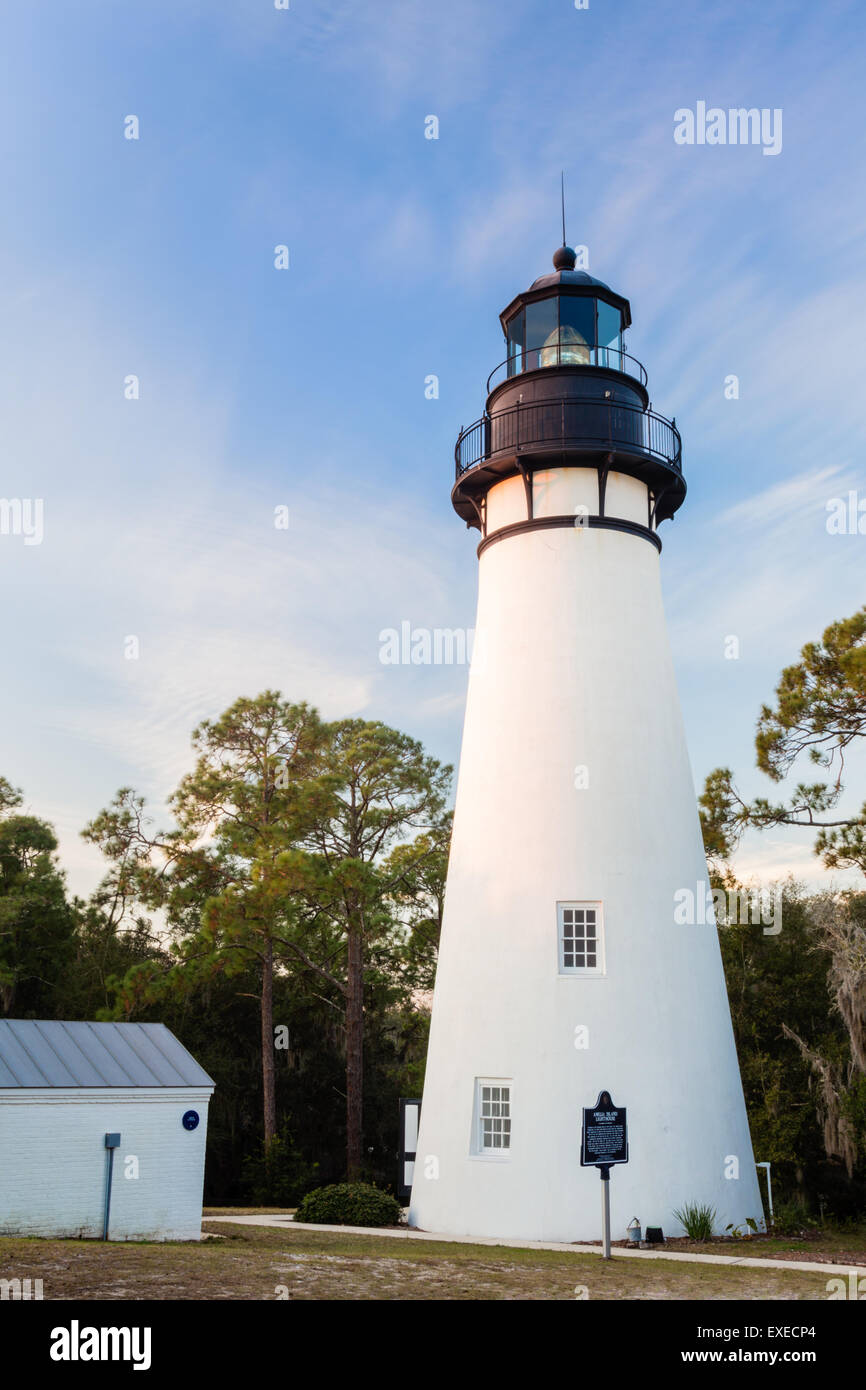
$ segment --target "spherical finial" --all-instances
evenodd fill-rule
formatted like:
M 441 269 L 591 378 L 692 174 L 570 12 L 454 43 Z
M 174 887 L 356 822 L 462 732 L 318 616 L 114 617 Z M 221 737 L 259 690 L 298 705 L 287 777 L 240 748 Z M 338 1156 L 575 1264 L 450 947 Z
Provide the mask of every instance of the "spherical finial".
M 564 245 L 556 249 L 553 258 L 553 263 L 554 267 L 557 271 L 566 270 L 573 270 L 576 263 L 576 252 L 570 247 Z

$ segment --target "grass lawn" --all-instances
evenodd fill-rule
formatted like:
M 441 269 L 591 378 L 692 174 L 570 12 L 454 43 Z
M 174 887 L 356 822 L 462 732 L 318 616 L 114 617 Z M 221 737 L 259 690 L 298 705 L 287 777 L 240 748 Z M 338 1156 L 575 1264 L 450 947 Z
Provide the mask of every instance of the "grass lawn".
M 839 1263 L 847 1267 L 866 1266 L 866 1227 L 859 1226 L 843 1231 L 814 1229 L 802 1237 L 770 1236 L 757 1236 L 747 1240 L 717 1240 L 701 1243 L 684 1238 L 670 1241 L 672 1250 L 698 1253 L 727 1254 L 738 1256 L 834 1263 Z
M 573 1300 L 584 1287 L 590 1299 L 706 1300 L 824 1300 L 827 1276 L 786 1270 L 756 1270 L 651 1260 L 602 1262 L 598 1256 L 421 1241 L 399 1241 L 373 1234 L 362 1236 L 326 1233 L 311 1227 L 280 1229 L 205 1222 L 204 1228 L 223 1238 L 199 1243 L 109 1243 L 10 1237 L 0 1238 L 0 1278 L 41 1278 L 45 1299 L 217 1299 L 274 1300 L 282 1286 L 293 1300 Z M 763 1254 L 759 1242 L 746 1242 L 749 1254 Z M 729 1247 L 710 1246 L 712 1252 L 736 1253 Z M 804 1258 L 815 1258 L 809 1241 Z

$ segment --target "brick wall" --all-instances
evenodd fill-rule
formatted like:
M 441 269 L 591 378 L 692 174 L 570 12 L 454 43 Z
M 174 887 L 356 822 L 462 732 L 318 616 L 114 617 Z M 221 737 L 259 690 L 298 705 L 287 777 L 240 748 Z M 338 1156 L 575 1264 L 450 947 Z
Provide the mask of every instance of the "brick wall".
M 198 1239 L 200 1230 L 209 1089 L 179 1088 L 125 1090 L 0 1090 L 0 1234 L 101 1237 L 107 1162 L 104 1137 L 107 1132 L 121 1133 L 120 1147 L 115 1151 L 109 1234 L 112 1239 Z M 191 1132 L 180 1121 L 187 1110 L 197 1110 L 201 1123 Z M 126 1176 L 135 1170 L 130 1158 L 137 1159 L 138 1177 Z

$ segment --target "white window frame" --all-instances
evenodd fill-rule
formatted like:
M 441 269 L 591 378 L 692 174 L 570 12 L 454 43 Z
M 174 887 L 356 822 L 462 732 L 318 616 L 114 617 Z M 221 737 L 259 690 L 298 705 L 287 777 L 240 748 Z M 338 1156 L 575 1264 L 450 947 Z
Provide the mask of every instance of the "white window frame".
M 604 916 L 601 901 L 586 901 L 568 900 L 557 902 L 557 948 L 558 970 L 560 975 L 572 977 L 590 977 L 603 976 L 605 972 L 605 953 Z M 575 910 L 585 912 L 589 910 L 595 912 L 596 940 L 596 962 L 593 966 L 585 965 L 566 964 L 565 912 Z M 579 938 L 572 937 L 573 941 Z
M 475 1081 L 475 1092 L 473 1110 L 473 1135 L 472 1152 L 473 1156 L 489 1161 L 507 1161 L 511 1156 L 513 1137 L 513 1106 L 514 1086 L 512 1078 L 498 1077 L 478 1077 Z M 487 1116 L 483 1114 L 484 1103 L 483 1090 L 488 1087 L 508 1090 L 508 1116 Z M 485 1118 L 508 1120 L 508 1146 L 484 1146 L 484 1122 Z M 491 1100 L 491 1104 L 503 1104 L 501 1097 L 498 1102 Z

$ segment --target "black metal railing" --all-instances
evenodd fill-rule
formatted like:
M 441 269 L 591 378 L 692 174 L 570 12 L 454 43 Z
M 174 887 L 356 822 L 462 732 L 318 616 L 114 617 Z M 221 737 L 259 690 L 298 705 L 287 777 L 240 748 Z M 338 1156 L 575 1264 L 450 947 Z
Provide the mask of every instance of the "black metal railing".
M 618 348 L 561 343 L 527 350 L 516 357 L 512 356 L 494 368 L 487 381 L 487 394 L 503 381 L 516 377 L 527 371 L 553 367 L 570 366 L 602 367 L 617 371 L 636 380 L 645 388 L 648 380 L 645 368 L 638 360 Z
M 651 411 L 613 400 L 576 397 L 564 397 L 519 404 L 483 417 L 462 431 L 455 447 L 456 475 L 458 479 L 481 462 L 506 453 L 525 451 L 620 449 L 657 460 L 681 474 L 681 439 L 675 423 Z

